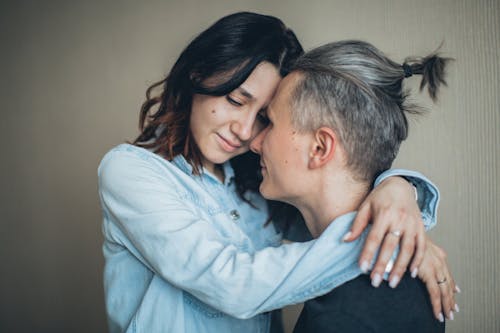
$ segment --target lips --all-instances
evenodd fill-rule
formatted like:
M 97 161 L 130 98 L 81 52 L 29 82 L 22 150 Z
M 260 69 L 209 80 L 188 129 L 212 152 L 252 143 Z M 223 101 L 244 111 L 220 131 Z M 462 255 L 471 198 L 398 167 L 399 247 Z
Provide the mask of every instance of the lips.
M 225 138 L 219 134 L 217 132 L 217 138 L 219 143 L 223 150 L 230 153 L 234 152 L 241 147 L 241 144 L 238 142 L 234 142 Z

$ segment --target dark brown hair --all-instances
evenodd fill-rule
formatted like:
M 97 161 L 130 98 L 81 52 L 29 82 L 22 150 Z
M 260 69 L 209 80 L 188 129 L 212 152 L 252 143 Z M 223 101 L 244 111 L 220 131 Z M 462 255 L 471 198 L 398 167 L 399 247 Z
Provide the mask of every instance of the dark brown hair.
M 276 66 L 283 77 L 288 73 L 293 62 L 304 52 L 292 30 L 288 29 L 279 18 L 248 12 L 240 12 L 222 18 L 195 38 L 183 51 L 166 78 L 154 84 L 147 89 L 145 103 L 141 106 L 139 125 L 141 132 L 133 143 L 138 146 L 149 149 L 169 160 L 180 154 L 193 166 L 193 173 L 199 174 L 201 166 L 201 154 L 191 134 L 189 124 L 193 94 L 202 94 L 216 96 L 226 95 L 243 83 L 259 63 L 266 61 Z M 260 182 L 259 163 L 258 157 L 250 151 L 231 160 L 235 173 L 235 180 L 239 194 L 243 195 L 246 190 L 257 190 Z M 229 76 L 227 80 L 215 86 L 207 86 L 202 83 L 212 77 L 225 78 Z M 156 89 L 161 89 L 160 95 L 152 95 Z

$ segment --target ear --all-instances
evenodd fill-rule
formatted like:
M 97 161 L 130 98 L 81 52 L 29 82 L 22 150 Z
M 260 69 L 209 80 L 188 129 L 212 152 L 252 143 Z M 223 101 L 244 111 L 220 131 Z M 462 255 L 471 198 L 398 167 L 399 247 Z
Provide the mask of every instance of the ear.
M 309 168 L 313 169 L 322 167 L 326 164 L 333 159 L 338 143 L 336 133 L 330 128 L 326 127 L 322 127 L 316 130 L 310 151 L 309 158 Z

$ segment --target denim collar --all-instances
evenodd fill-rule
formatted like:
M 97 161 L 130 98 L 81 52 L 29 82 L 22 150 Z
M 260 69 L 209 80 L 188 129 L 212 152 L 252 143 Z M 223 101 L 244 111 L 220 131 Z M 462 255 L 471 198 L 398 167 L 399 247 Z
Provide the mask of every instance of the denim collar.
M 193 169 L 192 164 L 188 163 L 184 156 L 178 154 L 172 161 L 176 166 L 184 172 L 189 175 L 193 175 Z M 223 185 L 229 186 L 232 182 L 235 176 L 234 171 L 229 161 L 227 161 L 222 165 L 225 177 Z M 205 168 L 203 166 L 202 171 L 202 176 L 206 177 L 218 183 L 220 183 L 219 179 Z

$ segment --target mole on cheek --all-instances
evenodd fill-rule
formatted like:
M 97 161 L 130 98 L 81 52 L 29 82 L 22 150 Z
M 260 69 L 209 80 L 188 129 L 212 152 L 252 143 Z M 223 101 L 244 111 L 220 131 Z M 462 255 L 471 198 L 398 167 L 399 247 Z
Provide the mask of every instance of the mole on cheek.
M 214 114 L 216 113 L 216 110 L 212 110 L 211 113 Z
M 286 160 L 283 162 L 286 164 L 288 164 L 288 161 Z

